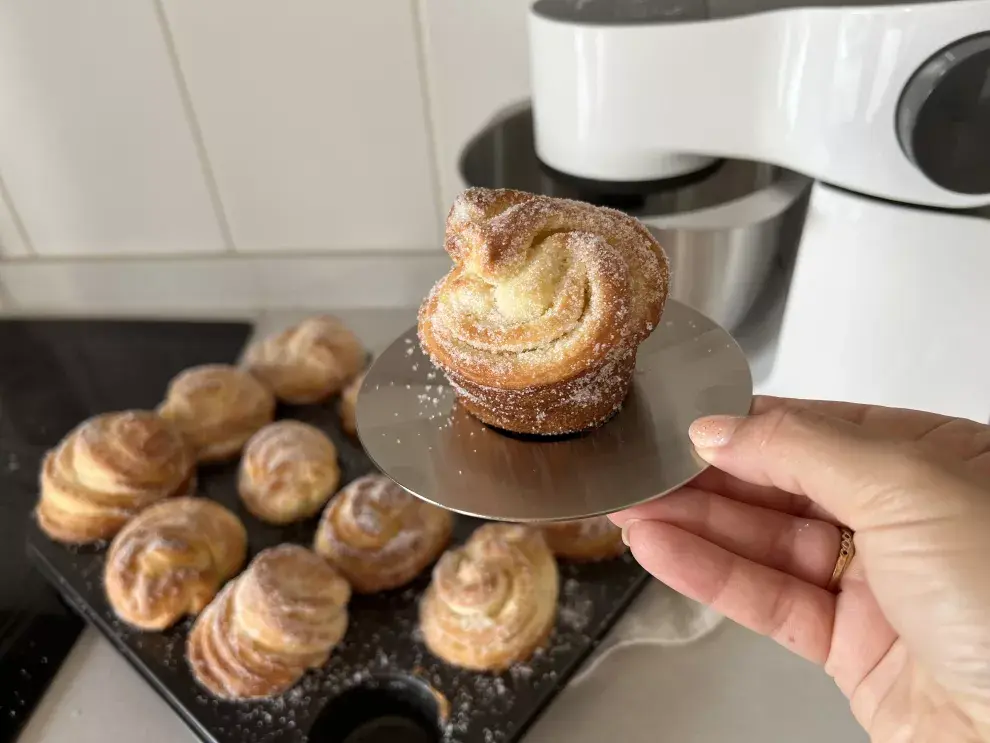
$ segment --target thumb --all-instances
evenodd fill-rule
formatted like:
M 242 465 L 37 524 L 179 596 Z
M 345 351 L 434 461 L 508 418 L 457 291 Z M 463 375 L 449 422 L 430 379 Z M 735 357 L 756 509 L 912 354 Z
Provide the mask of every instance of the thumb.
M 743 418 L 717 416 L 699 419 L 691 426 L 690 435 L 701 458 L 731 475 L 752 484 L 770 486 L 811 499 L 856 531 L 903 522 L 918 517 L 920 510 L 927 516 L 949 516 L 965 505 L 952 496 L 933 500 L 924 495 L 944 489 L 956 493 L 965 479 L 936 464 L 914 444 L 877 437 L 856 424 L 797 407 L 784 405 Z

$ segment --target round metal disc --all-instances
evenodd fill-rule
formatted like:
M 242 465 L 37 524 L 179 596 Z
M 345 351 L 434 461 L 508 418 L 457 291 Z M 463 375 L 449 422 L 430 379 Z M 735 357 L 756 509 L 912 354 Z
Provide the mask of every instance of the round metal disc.
M 531 522 L 577 519 L 610 513 L 659 497 L 687 483 L 707 467 L 689 442 L 688 427 L 699 416 L 716 414 L 743 415 L 749 412 L 754 387 L 747 359 L 732 337 L 707 317 L 677 301 L 668 301 L 660 326 L 639 349 L 634 386 L 622 409 L 604 426 L 584 434 L 560 438 L 516 437 L 488 427 L 460 408 L 445 378 L 421 351 L 414 327 L 393 343 L 371 366 L 358 397 L 356 412 L 358 435 L 365 449 L 382 472 L 416 496 L 452 511 L 492 520 Z

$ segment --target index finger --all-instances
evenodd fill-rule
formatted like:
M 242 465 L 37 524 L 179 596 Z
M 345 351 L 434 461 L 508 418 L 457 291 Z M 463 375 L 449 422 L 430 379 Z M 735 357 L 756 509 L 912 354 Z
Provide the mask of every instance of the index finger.
M 863 433 L 897 441 L 914 441 L 938 455 L 968 462 L 976 469 L 990 471 L 990 427 L 974 422 L 931 413 L 873 405 L 817 400 L 757 396 L 752 403 L 751 415 L 758 416 L 785 411 L 801 411 L 850 424 Z M 760 507 L 773 509 L 796 516 L 838 523 L 834 515 L 802 493 L 791 492 L 768 483 L 753 483 L 717 468 L 708 468 L 692 482 L 691 486 Z
M 709 468 L 691 482 L 691 486 L 756 506 L 775 510 L 795 516 L 838 523 L 833 514 L 803 494 L 786 491 L 772 485 L 748 482 L 717 468 Z M 784 408 L 809 410 L 833 418 L 860 425 L 867 420 L 877 421 L 876 411 L 885 410 L 874 406 L 851 403 L 764 396 L 756 396 L 752 402 L 751 415 L 757 415 Z
M 787 404 L 743 418 L 713 416 L 694 422 L 690 433 L 700 455 L 711 464 L 744 481 L 806 496 L 855 530 L 901 522 L 912 508 L 919 508 L 931 516 L 945 515 L 962 507 L 969 500 L 972 484 L 949 468 L 938 467 L 906 445 L 846 421 Z M 942 497 L 932 500 L 926 494 L 943 491 Z
M 938 457 L 966 463 L 976 470 L 990 474 L 990 426 L 975 421 L 916 410 L 841 402 L 780 398 L 766 396 L 755 398 L 750 413 L 756 415 L 780 409 L 804 410 L 833 419 L 853 423 L 866 433 L 896 441 L 915 442 Z

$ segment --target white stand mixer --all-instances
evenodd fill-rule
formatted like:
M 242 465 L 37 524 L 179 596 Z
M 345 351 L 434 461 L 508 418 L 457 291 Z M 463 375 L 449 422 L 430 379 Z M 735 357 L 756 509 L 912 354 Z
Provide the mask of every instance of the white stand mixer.
M 850 400 L 916 408 L 985 421 L 990 417 L 990 108 L 990 0 L 798 2 L 794 0 L 538 0 L 531 10 L 531 66 L 537 154 L 553 170 L 592 181 L 629 182 L 664 179 L 698 170 L 723 157 L 759 160 L 799 171 L 816 179 L 788 297 L 769 392 L 782 395 Z

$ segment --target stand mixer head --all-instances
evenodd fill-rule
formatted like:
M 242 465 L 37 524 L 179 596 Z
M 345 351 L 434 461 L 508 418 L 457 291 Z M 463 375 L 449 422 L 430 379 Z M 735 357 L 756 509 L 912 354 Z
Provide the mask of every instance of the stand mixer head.
M 556 171 L 591 180 L 618 182 L 656 180 L 702 169 L 716 156 L 774 163 L 849 190 L 898 202 L 961 209 L 990 203 L 990 141 L 985 135 L 990 118 L 990 1 L 960 0 L 918 2 L 753 0 L 540 0 L 530 10 L 530 46 L 536 149 L 541 160 Z
M 990 20 L 990 0 L 935 0 L 908 3 L 886 0 L 617 0 L 538 0 L 530 15 L 531 63 L 536 152 L 555 171 L 604 182 L 657 179 L 676 171 L 671 153 L 752 160 L 779 165 L 814 178 L 770 378 L 758 392 L 910 407 L 985 421 L 990 417 L 990 347 L 983 341 L 990 303 L 984 277 L 990 274 Z

